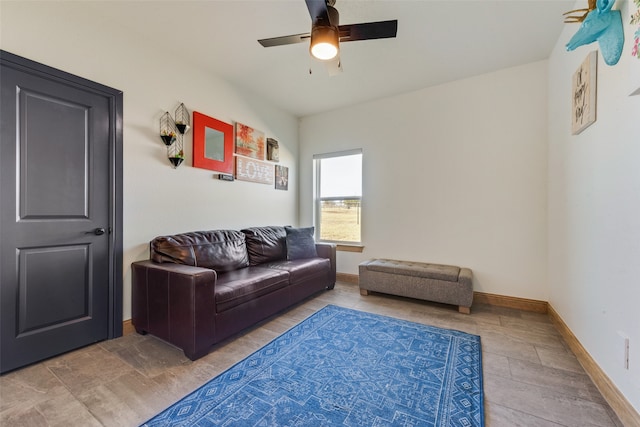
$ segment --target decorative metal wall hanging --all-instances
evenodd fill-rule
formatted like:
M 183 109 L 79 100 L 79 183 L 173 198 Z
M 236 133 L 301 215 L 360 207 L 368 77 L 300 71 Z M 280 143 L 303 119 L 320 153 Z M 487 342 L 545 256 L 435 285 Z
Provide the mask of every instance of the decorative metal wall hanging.
M 175 142 L 176 138 L 176 134 L 175 123 L 167 111 L 160 119 L 160 135 L 162 140 L 166 146 L 170 146 Z
M 174 169 L 178 167 L 184 160 L 183 140 L 184 134 L 188 132 L 190 128 L 190 114 L 182 102 L 175 111 L 175 121 L 171 116 L 169 112 L 164 113 L 160 120 L 160 136 L 167 148 L 167 156 Z
M 182 102 L 177 108 L 175 112 L 175 121 L 176 127 L 181 134 L 187 133 L 190 128 L 190 113 Z

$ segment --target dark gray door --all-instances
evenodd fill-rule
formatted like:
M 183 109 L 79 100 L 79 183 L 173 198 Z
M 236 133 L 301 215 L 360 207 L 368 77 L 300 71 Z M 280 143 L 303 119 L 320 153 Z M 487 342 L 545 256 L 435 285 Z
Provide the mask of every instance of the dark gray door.
M 114 305 L 122 302 L 114 300 L 114 244 L 113 231 L 115 223 L 113 194 L 115 112 L 113 95 L 64 78 L 3 61 L 0 76 L 1 149 L 0 154 L 0 244 L 1 314 L 0 371 L 5 372 L 97 341 L 104 340 L 117 333 Z

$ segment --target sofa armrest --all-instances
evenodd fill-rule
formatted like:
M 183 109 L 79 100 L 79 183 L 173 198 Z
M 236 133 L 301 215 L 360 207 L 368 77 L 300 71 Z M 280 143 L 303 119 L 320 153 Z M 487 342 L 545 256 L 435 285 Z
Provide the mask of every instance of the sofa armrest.
M 212 278 L 215 283 L 217 276 L 215 271 L 211 269 L 173 263 L 169 262 L 159 263 L 149 260 L 142 261 L 139 261 L 132 263 L 132 267 L 141 268 L 149 268 L 158 271 L 162 271 L 196 277 L 203 284 L 209 283 Z
M 214 270 L 171 263 L 157 263 L 147 260 L 132 263 L 132 322 L 138 333 L 150 333 L 183 349 L 188 358 L 194 359 L 206 353 L 215 339 L 214 325 L 215 307 L 215 287 L 217 275 Z
M 326 258 L 330 260 L 331 266 L 331 275 L 329 279 L 330 283 L 328 287 L 329 289 L 333 289 L 336 281 L 336 274 L 337 270 L 336 263 L 336 245 L 331 243 L 324 243 L 316 242 L 316 251 L 319 257 Z

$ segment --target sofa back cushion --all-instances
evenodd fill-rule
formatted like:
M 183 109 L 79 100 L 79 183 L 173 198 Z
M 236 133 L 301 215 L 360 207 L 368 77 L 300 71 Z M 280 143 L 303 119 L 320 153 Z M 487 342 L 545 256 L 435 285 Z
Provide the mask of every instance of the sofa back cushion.
M 269 262 L 286 259 L 287 255 L 286 236 L 285 228 L 280 226 L 268 226 L 264 227 L 255 227 L 242 230 L 246 237 L 247 249 L 249 256 L 250 264 L 253 266 Z
M 212 269 L 221 272 L 230 271 L 249 266 L 249 260 L 244 233 L 233 230 L 214 230 L 208 231 L 191 232 L 176 235 L 156 237 L 151 243 L 151 259 L 157 263 L 169 262 Z

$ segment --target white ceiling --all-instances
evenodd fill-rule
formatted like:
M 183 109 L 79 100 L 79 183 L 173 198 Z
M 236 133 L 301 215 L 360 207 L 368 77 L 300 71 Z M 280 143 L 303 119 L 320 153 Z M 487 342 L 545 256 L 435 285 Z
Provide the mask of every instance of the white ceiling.
M 322 64 L 309 58 L 307 43 L 267 48 L 260 46 L 257 39 L 309 32 L 311 21 L 304 0 L 278 0 L 232 1 L 208 0 L 136 1 L 83 2 L 99 14 L 158 44 L 170 55 L 172 51 L 184 59 L 197 63 L 228 81 L 262 97 L 296 116 L 304 116 L 535 61 L 547 58 L 556 43 L 563 26 L 562 13 L 574 8 L 575 0 L 337 0 L 336 7 L 340 13 L 340 24 L 398 19 L 397 38 L 343 43 L 340 47 L 344 72 L 330 78 Z

